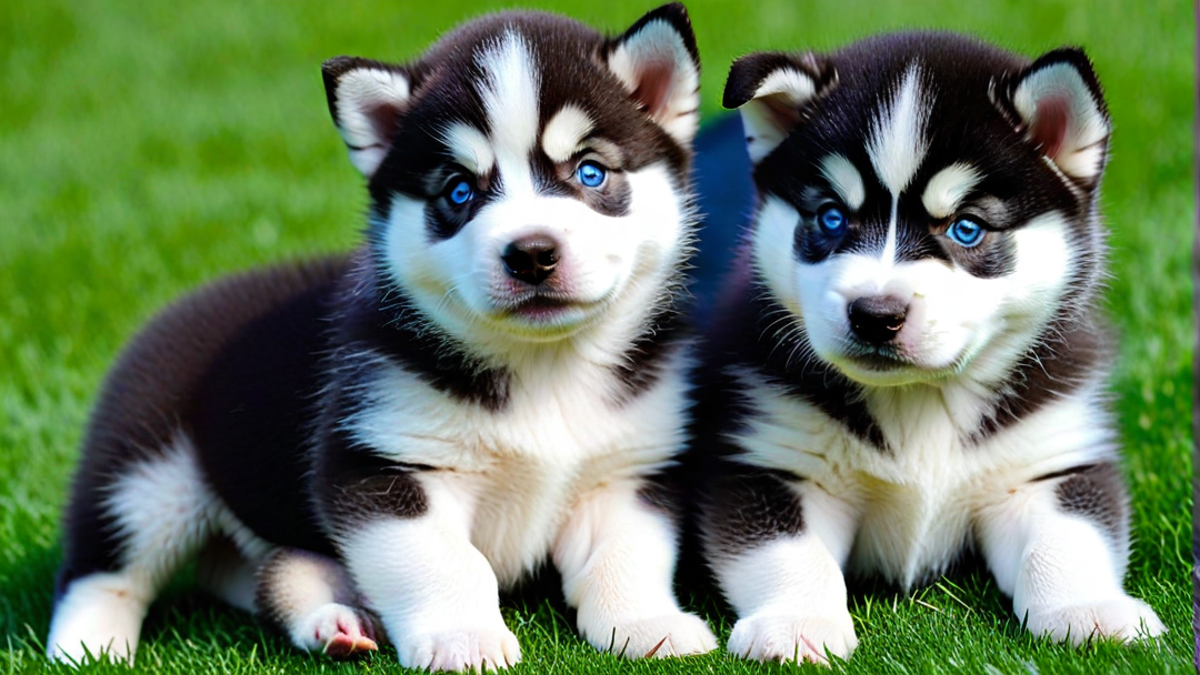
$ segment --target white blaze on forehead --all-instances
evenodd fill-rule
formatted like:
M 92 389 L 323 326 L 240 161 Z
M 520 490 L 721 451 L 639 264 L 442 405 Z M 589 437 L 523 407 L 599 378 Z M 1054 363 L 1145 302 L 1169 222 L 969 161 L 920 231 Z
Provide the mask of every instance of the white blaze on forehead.
M 820 167 L 821 173 L 837 193 L 847 207 L 853 210 L 858 210 L 862 205 L 865 199 L 865 191 L 863 182 L 860 174 L 853 164 L 843 155 L 834 153 L 822 159 Z
M 538 105 L 540 74 L 524 39 L 517 32 L 509 31 L 478 55 L 477 64 L 488 78 L 481 92 L 488 119 L 492 143 L 505 192 L 533 191 L 533 179 L 527 159 L 537 142 L 539 111 Z
M 884 186 L 894 195 L 899 195 L 908 185 L 924 158 L 927 148 L 924 133 L 930 104 L 921 88 L 919 67 L 914 62 L 906 71 L 900 86 L 891 102 L 881 110 L 871 126 L 871 133 L 867 148 L 873 167 Z
M 581 149 L 583 141 L 594 127 L 593 121 L 581 108 L 573 104 L 567 104 L 552 117 L 543 131 L 542 144 L 543 151 L 554 162 L 564 162 Z
M 882 258 L 886 261 L 894 261 L 896 250 L 897 206 L 899 196 L 908 186 L 924 159 L 927 149 L 925 130 L 931 102 L 921 87 L 920 68 L 914 62 L 907 69 L 893 99 L 881 110 L 872 124 L 867 149 L 874 169 L 879 179 L 892 195 L 891 215 Z
M 483 133 L 474 127 L 461 123 L 453 123 L 444 133 L 444 140 L 451 155 L 457 163 L 476 175 L 482 175 L 490 171 L 495 163 L 495 156 L 490 143 Z
M 927 185 L 922 197 L 922 202 L 927 212 L 934 218 L 946 218 L 953 214 L 967 194 L 977 185 L 982 176 L 972 167 L 964 163 L 955 163 L 935 174 Z

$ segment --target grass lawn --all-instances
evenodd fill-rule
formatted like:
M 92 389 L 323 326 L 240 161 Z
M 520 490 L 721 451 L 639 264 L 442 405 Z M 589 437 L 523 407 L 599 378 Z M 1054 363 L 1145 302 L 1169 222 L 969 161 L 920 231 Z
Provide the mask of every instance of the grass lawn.
M 84 422 L 100 380 L 117 351 L 141 323 L 182 291 L 231 270 L 316 252 L 344 249 L 355 243 L 366 195 L 329 120 L 318 68 L 323 58 L 344 53 L 396 60 L 409 58 L 448 26 L 494 6 L 464 2 L 167 2 L 38 0 L 0 3 L 0 673 L 52 670 L 41 655 L 60 550 L 58 522 Z M 1192 672 L 1189 563 L 1192 378 L 1191 238 L 1193 218 L 1194 15 L 1188 3 L 1150 0 L 1139 3 L 1052 1 L 878 3 L 870 0 L 765 0 L 737 3 L 689 2 L 704 61 L 704 113 L 715 116 L 727 67 L 734 56 L 761 48 L 828 48 L 879 29 L 933 26 L 968 30 L 1032 55 L 1067 42 L 1086 46 L 1108 91 L 1115 131 L 1103 205 L 1113 232 L 1110 313 L 1124 337 L 1112 393 L 1127 451 L 1124 467 L 1133 492 L 1135 539 L 1127 587 L 1154 607 L 1172 632 L 1160 643 L 1130 647 L 1102 644 L 1076 650 L 1028 638 L 987 574 L 964 572 L 910 596 L 879 588 L 856 594 L 851 607 L 861 644 L 853 659 L 833 670 L 858 673 L 1010 673 Z M 281 637 L 246 616 L 208 601 L 181 581 L 154 607 L 143 634 L 137 670 L 163 673 L 396 672 L 394 653 L 345 664 L 295 653 Z M 579 639 L 555 604 L 532 602 L 506 606 L 506 618 L 521 640 L 525 659 L 515 672 L 754 673 L 795 669 L 742 663 L 722 653 L 676 662 L 634 663 L 597 655 Z M 615 32 L 649 8 L 645 1 L 573 2 L 559 8 Z M 726 637 L 732 618 L 710 609 L 713 625 Z

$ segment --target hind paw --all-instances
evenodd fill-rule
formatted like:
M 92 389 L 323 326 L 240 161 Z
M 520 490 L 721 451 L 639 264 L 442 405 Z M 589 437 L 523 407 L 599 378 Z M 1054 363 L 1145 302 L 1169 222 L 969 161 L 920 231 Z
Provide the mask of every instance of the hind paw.
M 373 622 L 351 607 L 335 603 L 331 603 L 322 606 L 309 615 L 301 624 L 293 630 L 293 640 L 300 648 L 310 651 L 320 651 L 332 657 L 340 658 L 378 649 Z
M 51 660 L 78 665 L 107 658 L 110 662 L 132 664 L 137 647 L 140 628 L 146 609 L 141 588 L 127 577 L 114 574 L 96 574 L 73 581 L 56 605 L 47 642 L 47 654 Z

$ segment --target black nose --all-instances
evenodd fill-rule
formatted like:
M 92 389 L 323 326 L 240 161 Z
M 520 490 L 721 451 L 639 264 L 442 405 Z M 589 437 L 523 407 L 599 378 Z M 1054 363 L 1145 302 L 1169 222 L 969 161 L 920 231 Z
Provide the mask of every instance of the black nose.
M 510 276 L 529 285 L 539 285 L 552 275 L 558 261 L 555 241 L 546 237 L 531 237 L 512 242 L 503 250 L 502 259 Z
M 859 298 L 850 303 L 848 311 L 851 328 L 855 335 L 864 342 L 876 345 L 881 345 L 891 342 L 902 329 L 906 318 L 907 303 L 893 296 L 869 296 Z

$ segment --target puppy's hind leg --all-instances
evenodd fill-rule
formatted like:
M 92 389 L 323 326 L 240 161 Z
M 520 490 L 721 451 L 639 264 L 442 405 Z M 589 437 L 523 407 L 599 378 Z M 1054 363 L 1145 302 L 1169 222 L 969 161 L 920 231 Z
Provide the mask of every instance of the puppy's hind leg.
M 224 536 L 218 536 L 213 538 L 201 551 L 198 557 L 197 576 L 201 588 L 232 606 L 250 613 L 256 612 L 257 572 L 266 555 L 247 557 L 232 540 Z
M 145 613 L 165 580 L 208 538 L 214 498 L 202 479 L 191 442 L 181 435 L 161 450 L 128 460 L 106 470 L 82 470 L 74 486 L 67 526 L 65 560 L 58 577 L 56 602 L 47 643 L 48 657 L 78 664 L 106 653 L 113 660 L 132 662 Z
M 258 570 L 255 603 L 260 614 L 280 625 L 298 648 L 310 651 L 321 651 L 335 658 L 379 649 L 375 638 L 383 632 L 376 630 L 373 618 L 363 610 L 349 576 L 341 564 L 331 558 L 298 549 L 278 548 L 269 555 Z

